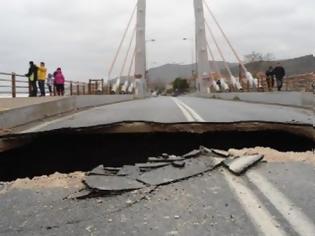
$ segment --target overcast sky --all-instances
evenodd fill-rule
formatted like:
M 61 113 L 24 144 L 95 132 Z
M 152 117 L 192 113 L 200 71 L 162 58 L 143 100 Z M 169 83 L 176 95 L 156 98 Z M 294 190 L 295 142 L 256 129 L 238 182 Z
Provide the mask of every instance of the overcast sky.
M 28 61 L 33 60 L 37 63 L 44 60 L 51 72 L 61 65 L 67 78 L 73 80 L 86 80 L 90 78 L 106 78 L 107 72 L 112 60 L 133 7 L 135 6 L 136 0 L 12 0 L 8 1 L 0 0 L 1 4 L 0 25 L 0 72 L 10 72 L 25 73 L 28 68 Z M 314 53 L 315 43 L 315 0 L 207 0 L 241 56 L 254 51 L 265 53 L 272 53 L 278 58 L 291 58 Z M 192 41 L 182 41 L 183 37 L 194 38 L 194 23 L 193 0 L 147 0 L 147 39 L 155 39 L 156 41 L 147 44 L 149 66 L 153 67 L 167 63 L 176 63 L 187 64 L 192 62 Z M 217 36 L 229 60 L 235 61 L 223 40 Z M 119 74 L 121 66 L 119 65 L 114 69 L 115 74 Z M 211 17 L 207 16 L 208 20 L 211 24 Z

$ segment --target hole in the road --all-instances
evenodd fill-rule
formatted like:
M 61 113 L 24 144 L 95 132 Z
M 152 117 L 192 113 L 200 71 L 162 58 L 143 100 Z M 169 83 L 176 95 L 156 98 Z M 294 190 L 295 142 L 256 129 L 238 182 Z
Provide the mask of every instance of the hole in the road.
M 201 145 L 208 147 L 222 149 L 226 150 L 232 148 L 257 147 L 257 146 L 274 148 L 280 151 L 296 151 L 301 152 L 314 149 L 314 142 L 312 139 L 283 131 L 255 131 L 245 132 L 239 131 L 213 132 L 209 132 L 201 134 L 185 133 L 168 133 L 164 132 L 158 133 L 139 133 L 101 134 L 94 132 L 90 133 L 86 131 L 84 133 L 78 132 L 58 132 L 53 134 L 47 133 L 33 137 L 30 143 L 21 147 L 0 153 L 0 181 L 10 181 L 20 178 L 39 176 L 52 174 L 56 172 L 64 173 L 68 173 L 76 171 L 87 171 L 101 164 L 108 166 L 119 166 L 141 162 L 145 162 L 148 157 L 161 155 L 163 153 L 181 155 L 199 147 Z

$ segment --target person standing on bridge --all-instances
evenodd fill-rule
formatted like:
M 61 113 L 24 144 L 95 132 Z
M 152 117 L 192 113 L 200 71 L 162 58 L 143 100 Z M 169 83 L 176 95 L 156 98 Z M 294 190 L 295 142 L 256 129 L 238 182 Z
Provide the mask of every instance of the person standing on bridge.
M 53 96 L 54 92 L 54 80 L 53 75 L 49 73 L 47 79 L 47 85 L 49 90 L 50 96 Z
M 54 74 L 54 80 L 56 88 L 57 94 L 59 96 L 64 96 L 64 87 L 65 79 L 63 74 L 61 68 L 58 68 L 56 72 Z
M 281 91 L 283 84 L 283 80 L 286 74 L 285 70 L 281 65 L 279 62 L 273 71 L 274 76 L 275 74 L 277 85 L 278 91 Z
M 45 82 L 47 73 L 47 69 L 45 68 L 45 64 L 46 63 L 42 62 L 41 61 L 40 66 L 38 69 L 38 83 L 41 95 L 40 96 L 44 97 L 46 95 L 45 92 Z
M 274 87 L 274 70 L 272 66 L 270 66 L 266 72 L 265 75 L 266 75 L 266 79 L 269 92 L 270 91 L 272 91 Z
M 29 64 L 30 66 L 28 73 L 24 75 L 27 77 L 28 77 L 29 81 L 30 88 L 29 93 L 29 97 L 37 97 L 37 87 L 38 71 L 38 67 L 34 64 L 33 60 L 32 62 L 31 60 Z

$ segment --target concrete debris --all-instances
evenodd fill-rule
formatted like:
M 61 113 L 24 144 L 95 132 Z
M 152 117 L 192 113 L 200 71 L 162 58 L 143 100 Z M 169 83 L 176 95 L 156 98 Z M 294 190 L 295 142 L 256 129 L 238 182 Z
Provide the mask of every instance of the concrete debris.
M 118 193 L 126 191 L 130 191 L 140 189 L 146 187 L 141 183 L 139 182 L 125 177 L 113 176 L 86 176 L 88 177 L 84 180 L 84 184 L 90 189 L 100 191 L 108 192 L 112 194 Z
M 233 158 L 229 158 L 227 159 L 223 162 L 224 164 L 233 174 L 240 175 L 247 171 L 248 169 L 263 160 L 264 156 L 264 155 L 257 154 L 257 155 L 244 156 Z

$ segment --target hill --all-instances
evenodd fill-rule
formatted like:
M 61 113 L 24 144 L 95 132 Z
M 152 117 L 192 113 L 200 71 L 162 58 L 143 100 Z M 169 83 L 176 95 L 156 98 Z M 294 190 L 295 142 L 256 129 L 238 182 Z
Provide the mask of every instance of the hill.
M 286 69 L 286 72 L 288 76 L 297 75 L 315 72 L 315 57 L 312 55 L 309 55 L 305 56 L 291 59 L 274 61 L 262 61 L 250 63 L 246 65 L 247 69 L 252 73 L 255 74 L 259 72 L 265 72 L 268 68 L 270 66 L 276 66 L 276 65 L 279 61 L 283 67 Z M 237 66 L 232 68 L 232 71 L 237 74 L 238 74 L 239 69 Z

